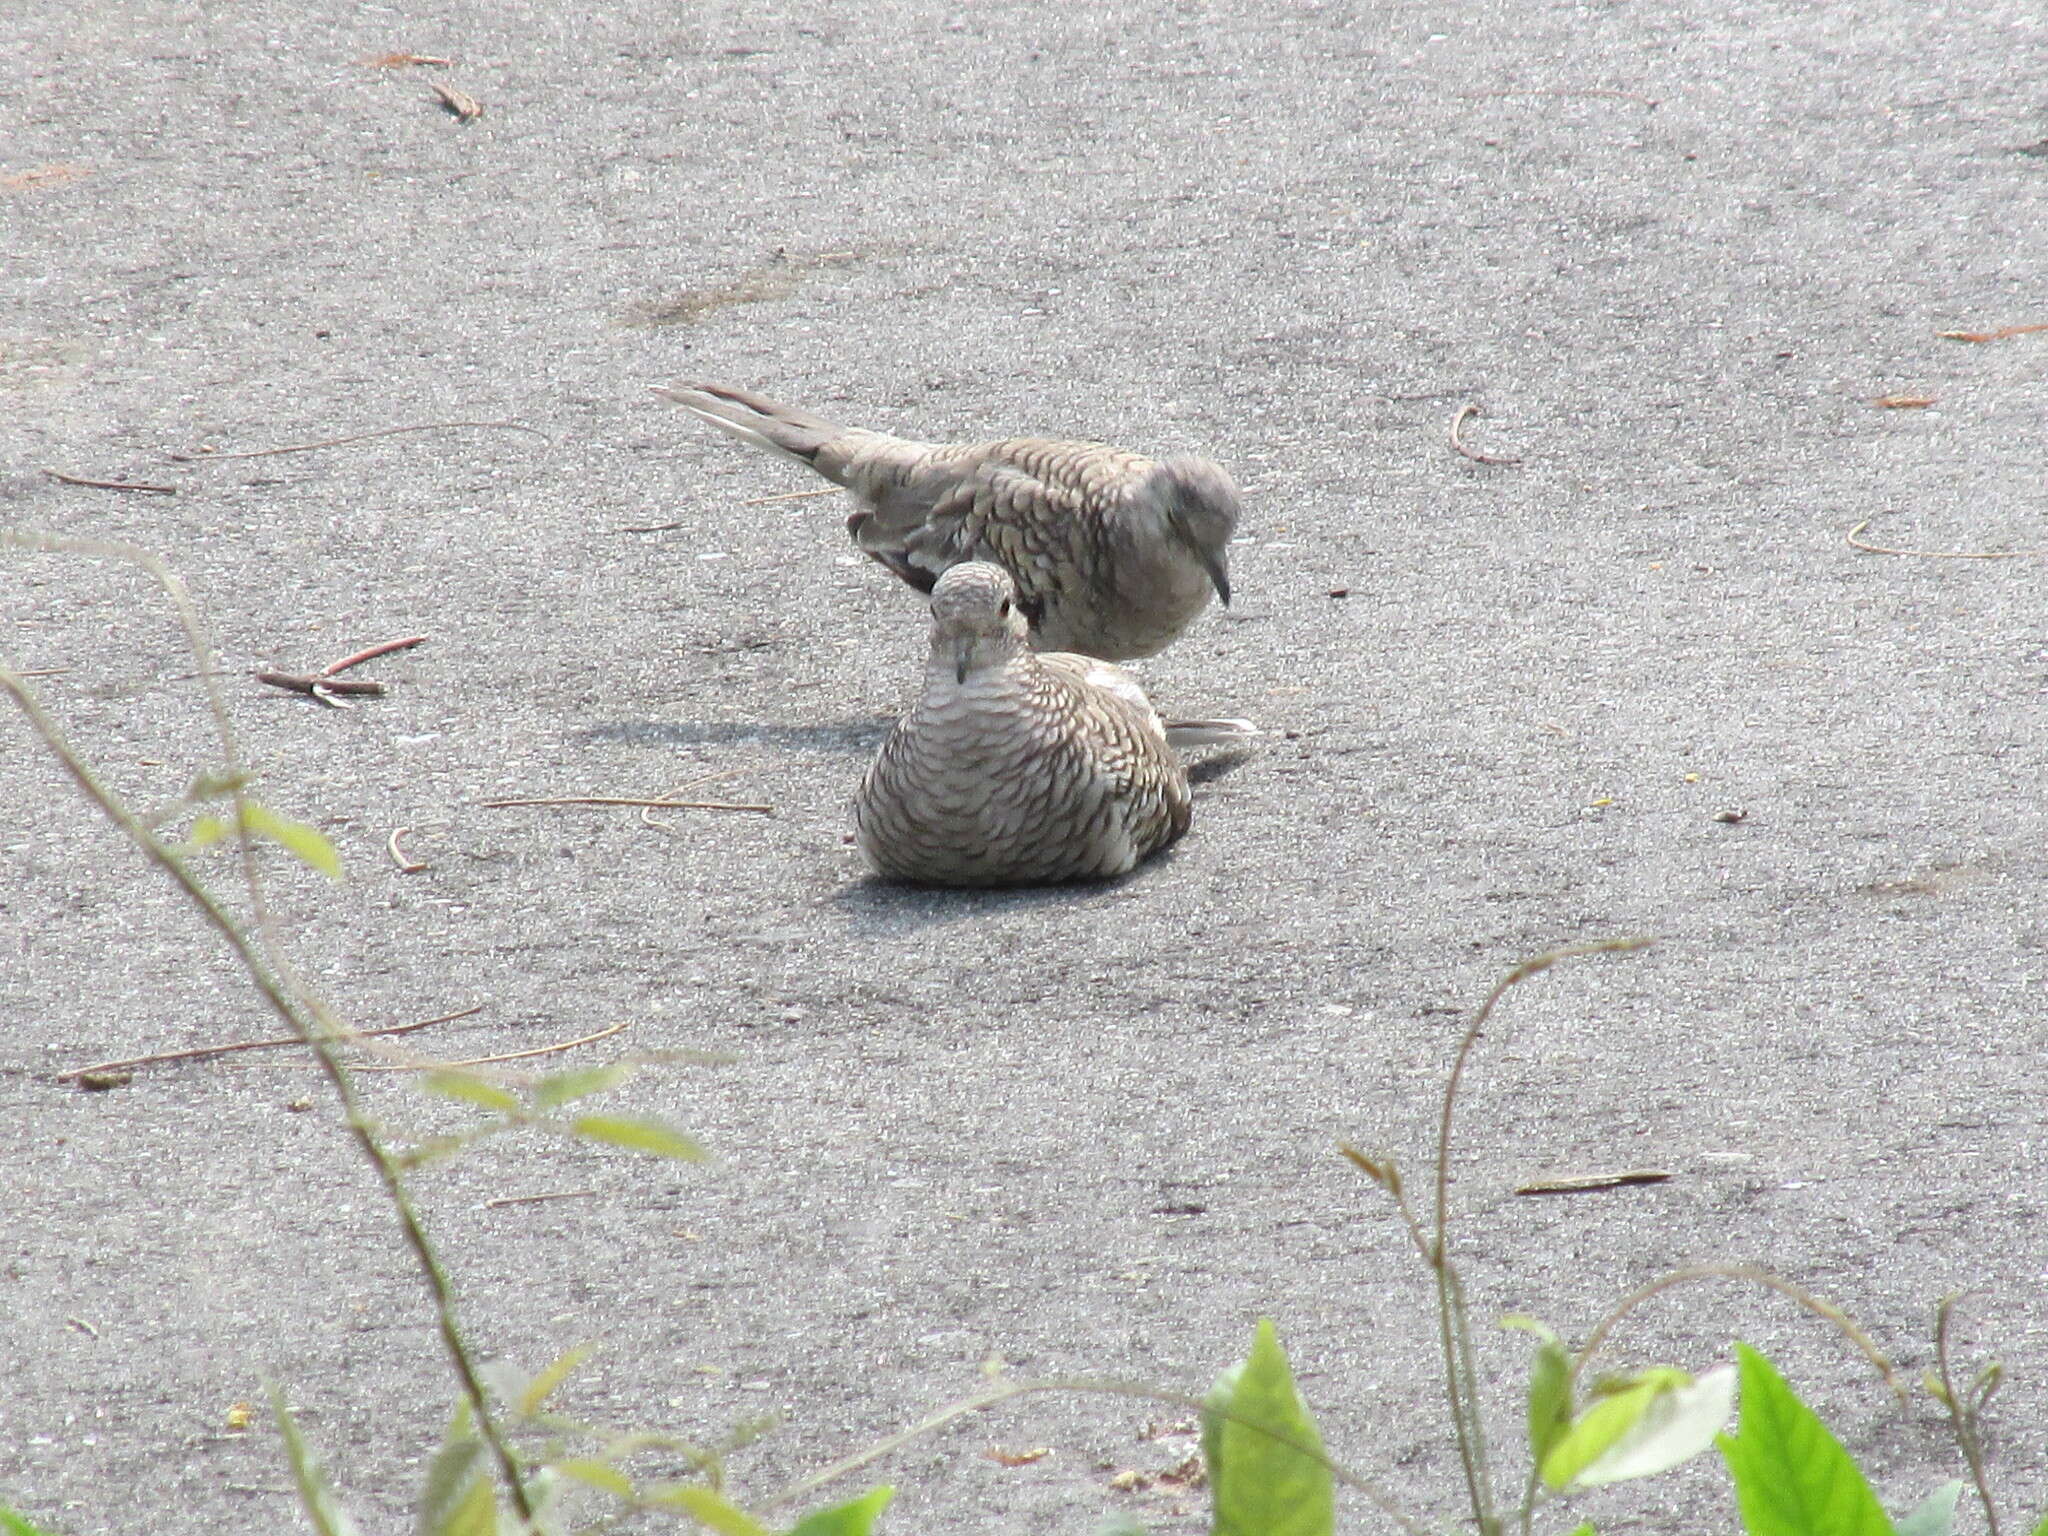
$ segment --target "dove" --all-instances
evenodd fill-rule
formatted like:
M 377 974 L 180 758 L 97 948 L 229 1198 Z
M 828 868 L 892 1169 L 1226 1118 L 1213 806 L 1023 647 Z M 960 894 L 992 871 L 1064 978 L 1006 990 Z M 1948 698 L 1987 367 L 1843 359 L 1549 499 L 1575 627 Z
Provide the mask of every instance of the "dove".
M 1237 488 L 1222 467 L 1198 455 L 1155 459 L 1097 443 L 1018 438 L 950 446 L 920 442 L 837 423 L 728 385 L 690 383 L 655 387 L 653 392 L 732 436 L 803 464 L 850 492 L 859 506 L 846 522 L 855 546 L 919 591 L 930 592 L 946 571 L 970 560 L 993 563 L 1008 571 L 1036 648 L 1119 661 L 1153 656 L 1186 630 L 1215 596 L 1228 606 L 1231 596 L 1227 548 L 1241 515 Z
M 1189 826 L 1191 802 L 1187 771 L 1168 743 L 1167 729 L 1130 675 L 1096 657 L 1032 650 L 1014 582 L 1005 570 L 988 562 L 969 562 L 949 568 L 933 585 L 930 653 L 919 697 L 898 721 L 862 781 L 855 802 L 856 841 L 872 867 L 883 876 L 954 887 L 1035 884 L 1118 876 L 1178 839 Z M 1209 720 L 1199 727 L 1239 727 L 1245 722 Z

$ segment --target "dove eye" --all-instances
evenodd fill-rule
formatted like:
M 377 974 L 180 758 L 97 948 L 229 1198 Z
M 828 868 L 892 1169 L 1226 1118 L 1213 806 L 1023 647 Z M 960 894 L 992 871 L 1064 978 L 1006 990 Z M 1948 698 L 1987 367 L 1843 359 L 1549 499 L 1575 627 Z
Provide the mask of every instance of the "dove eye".
M 999 612 L 1000 616 L 1007 617 L 1012 611 L 1012 601 L 1008 598 L 1004 598 L 1001 602 Z

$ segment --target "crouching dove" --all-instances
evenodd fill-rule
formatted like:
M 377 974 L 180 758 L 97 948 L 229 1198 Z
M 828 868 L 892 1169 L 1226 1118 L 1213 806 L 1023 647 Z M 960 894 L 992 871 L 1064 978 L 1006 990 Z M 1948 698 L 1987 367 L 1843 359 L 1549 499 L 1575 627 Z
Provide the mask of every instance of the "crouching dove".
M 859 505 L 846 524 L 857 547 L 914 587 L 929 593 L 946 570 L 969 561 L 989 561 L 1009 571 L 1037 648 L 1118 660 L 1149 656 L 1164 648 L 1197 617 L 1213 594 L 1230 603 L 1227 546 L 1240 517 L 1237 490 L 1227 473 L 1206 458 L 1186 454 L 1158 460 L 1099 444 L 1026 438 L 952 446 L 928 444 L 841 425 L 736 388 L 702 383 L 653 388 L 654 392 L 733 436 L 802 463 L 851 492 Z
M 1166 730 L 1134 680 L 1113 666 L 1078 654 L 1032 652 L 1010 575 L 992 564 L 973 562 L 951 567 L 933 586 L 931 650 L 921 694 L 893 729 L 860 786 L 855 805 L 857 841 L 872 866 L 884 876 L 942 885 L 997 886 L 1117 876 L 1178 838 L 1190 824 L 1190 790 L 1185 769 L 1168 745 Z

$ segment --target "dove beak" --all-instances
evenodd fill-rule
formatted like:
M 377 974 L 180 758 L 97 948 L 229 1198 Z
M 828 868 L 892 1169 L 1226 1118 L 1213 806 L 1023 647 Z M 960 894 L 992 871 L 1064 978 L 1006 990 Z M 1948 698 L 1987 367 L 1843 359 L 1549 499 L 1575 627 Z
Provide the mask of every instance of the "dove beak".
M 971 635 L 961 635 L 957 641 L 955 657 L 956 680 L 963 685 L 973 664 L 976 646 L 975 637 Z
M 1221 552 L 1204 552 L 1200 556 L 1201 562 L 1213 585 L 1222 604 L 1227 607 L 1231 602 L 1231 591 L 1226 556 Z

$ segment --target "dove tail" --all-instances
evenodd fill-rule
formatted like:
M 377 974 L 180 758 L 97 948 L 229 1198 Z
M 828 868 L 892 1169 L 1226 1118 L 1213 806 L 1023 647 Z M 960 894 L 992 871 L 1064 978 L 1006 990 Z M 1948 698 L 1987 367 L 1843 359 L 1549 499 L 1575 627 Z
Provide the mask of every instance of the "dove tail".
M 1236 745 L 1259 738 L 1262 734 L 1252 721 L 1241 719 L 1200 720 L 1163 722 L 1168 744 L 1177 749 L 1213 746 Z
M 839 464 L 829 456 L 821 457 L 821 449 L 846 434 L 841 425 L 803 411 L 778 404 L 746 390 L 712 383 L 690 383 L 667 386 L 651 386 L 652 392 L 727 433 L 760 448 L 794 460 L 842 484 Z

